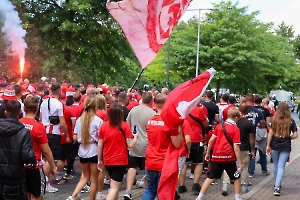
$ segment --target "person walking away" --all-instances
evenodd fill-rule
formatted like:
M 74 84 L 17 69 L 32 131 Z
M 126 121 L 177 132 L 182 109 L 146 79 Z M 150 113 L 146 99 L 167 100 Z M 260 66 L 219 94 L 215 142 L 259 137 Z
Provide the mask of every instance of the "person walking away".
M 203 161 L 204 143 L 203 143 L 207 136 L 207 131 L 209 123 L 209 121 L 204 112 L 202 108 L 200 108 L 200 101 L 198 105 L 199 106 L 196 106 L 186 118 L 190 125 L 192 129 L 192 132 L 190 133 L 191 139 L 191 149 L 189 157 L 186 159 L 186 163 L 184 168 L 181 173 L 179 179 L 179 183 L 180 185 L 178 189 L 178 194 L 183 193 L 187 191 L 187 190 L 184 184 L 185 182 L 187 168 L 187 164 L 191 161 L 194 165 L 195 163 L 194 176 L 194 180 L 192 188 L 192 192 L 196 194 L 197 195 L 200 191 L 201 187 L 199 183 L 200 179 L 203 169 Z
M 98 151 L 98 169 L 102 171 L 104 170 L 104 165 L 108 172 L 110 179 L 110 189 L 108 194 L 106 200 L 116 200 L 118 197 L 119 191 L 128 163 L 128 154 L 127 150 L 131 148 L 136 144 L 139 133 L 133 135 L 130 128 L 129 124 L 123 121 L 123 113 L 122 106 L 119 102 L 115 102 L 108 113 L 109 121 L 103 123 L 100 130 L 98 135 L 99 139 L 98 144 L 99 144 Z M 118 146 L 118 148 L 115 147 Z
M 151 109 L 152 103 L 152 94 L 149 92 L 144 92 L 142 96 L 142 105 L 137 106 L 133 108 L 128 114 L 127 121 L 130 125 L 132 131 L 136 125 L 136 129 L 139 134 L 139 138 L 138 138 L 137 143 L 133 148 L 129 150 L 129 160 L 127 176 L 127 188 L 123 198 L 126 200 L 131 200 L 131 190 L 135 180 L 136 174 L 138 168 L 142 170 L 145 168 L 145 154 L 148 143 L 146 128 L 147 123 L 150 117 L 154 116 L 156 112 Z
M 228 112 L 228 119 L 224 122 L 217 125 L 215 131 L 210 140 L 208 146 L 205 158 L 208 161 L 210 158 L 210 151 L 213 144 L 214 144 L 214 150 L 212 154 L 211 163 L 211 170 L 208 177 L 204 182 L 202 186 L 201 190 L 196 200 L 201 200 L 209 188 L 212 182 L 216 179 L 220 179 L 224 170 L 226 171 L 231 180 L 234 180 L 235 200 L 241 200 L 240 192 L 241 188 L 241 183 L 240 174 L 243 169 L 240 151 L 240 131 L 236 124 L 240 117 L 240 113 L 238 109 L 232 107 Z
M 291 140 L 298 138 L 297 126 L 294 120 L 292 119 L 290 110 L 288 104 L 284 102 L 280 102 L 278 106 L 274 116 L 268 136 L 267 149 L 267 153 L 272 155 L 274 170 L 275 183 L 274 186 L 274 196 L 281 196 L 281 185 L 283 177 L 285 165 L 290 155 L 291 149 Z
M 18 121 L 18 119 L 21 113 L 21 107 L 20 103 L 16 100 L 7 101 L 5 111 L 7 118 L 0 118 L 0 199 L 27 199 L 27 195 L 25 179 L 25 171 L 24 164 L 36 164 L 36 160 L 29 130 L 26 129 L 23 124 Z
M 173 144 L 177 148 L 181 147 L 182 140 L 182 136 L 178 132 L 174 132 L 170 133 L 168 128 L 165 126 L 163 121 L 160 116 L 162 108 L 166 100 L 166 94 L 158 94 L 155 98 L 156 108 L 157 106 L 157 112 L 154 116 L 149 119 L 146 127 L 148 138 L 148 146 L 146 152 L 146 173 L 147 185 L 141 200 L 154 200 L 157 195 L 157 191 L 164 160 L 166 155 L 169 144 Z
M 50 97 L 44 100 L 41 105 L 40 110 L 40 120 L 46 128 L 47 135 L 48 139 L 48 143 L 53 155 L 54 160 L 57 161 L 57 172 L 56 177 L 55 184 L 62 184 L 67 181 L 63 179 L 64 171 L 63 173 L 64 164 L 61 160 L 62 147 L 61 144 L 61 128 L 66 137 L 66 142 L 70 142 L 67 126 L 64 118 L 63 111 L 63 104 L 59 100 L 61 90 L 61 86 L 57 83 L 50 86 Z M 48 162 L 44 166 L 44 172 L 49 181 L 50 175 L 50 166 Z M 57 188 L 53 188 L 48 181 L 46 191 L 50 192 L 57 191 Z
M 25 167 L 26 175 L 26 185 L 27 189 L 28 199 L 37 200 L 42 200 L 45 193 L 46 184 L 46 180 L 45 175 L 43 170 L 43 166 L 45 162 L 41 159 L 43 155 L 49 163 L 51 168 L 49 173 L 53 176 L 57 175 L 56 174 L 56 167 L 54 162 L 52 153 L 48 144 L 48 140 L 45 127 L 39 122 L 35 121 L 36 114 L 39 109 L 39 99 L 34 96 L 28 96 L 24 101 L 25 116 L 19 120 L 30 132 L 32 143 L 34 150 L 34 154 L 36 158 L 37 164 L 35 165 L 29 165 Z
M 77 185 L 72 195 L 66 199 L 69 200 L 78 199 L 78 195 L 88 181 L 91 181 L 90 191 L 89 198 L 90 200 L 94 200 L 97 190 L 97 183 L 98 171 L 97 167 L 98 157 L 97 158 L 98 150 L 98 133 L 102 124 L 103 124 L 103 120 L 96 116 L 97 106 L 97 102 L 96 97 L 92 96 L 87 96 L 84 102 L 84 112 L 81 117 L 77 119 L 74 131 L 74 139 L 80 144 L 78 152 L 80 164 L 82 170 L 82 174 L 80 180 Z

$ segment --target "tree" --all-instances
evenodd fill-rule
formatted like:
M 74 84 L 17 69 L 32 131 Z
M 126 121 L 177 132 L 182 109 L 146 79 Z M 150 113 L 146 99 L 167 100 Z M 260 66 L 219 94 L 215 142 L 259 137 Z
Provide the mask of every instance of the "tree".
M 207 14 L 205 19 L 201 25 L 201 36 L 200 61 L 199 68 L 201 72 L 213 66 L 217 71 L 216 77 L 212 80 L 211 87 L 221 86 L 229 89 L 235 93 L 243 94 L 249 91 L 255 93 L 268 91 L 273 88 L 285 78 L 289 78 L 294 72 L 295 61 L 291 47 L 284 38 L 271 33 L 272 23 L 263 23 L 255 18 L 258 13 L 258 11 L 247 14 L 247 7 L 243 7 L 239 8 L 237 3 L 233 4 L 229 1 L 218 4 L 214 4 L 214 10 Z M 172 69 L 171 75 L 173 71 L 182 79 L 172 79 L 172 82 L 176 83 L 193 78 L 195 73 L 195 64 L 197 40 L 197 19 L 193 18 L 187 23 L 181 22 L 175 29 L 171 37 L 171 52 L 170 61 Z M 165 66 L 166 58 L 166 48 L 164 47 L 159 54 L 156 60 L 153 61 L 149 67 L 148 78 L 153 79 L 154 70 L 152 70 L 152 66 L 158 67 L 158 65 Z M 163 65 L 158 63 L 164 61 Z
M 106 0 L 67 0 L 63 1 L 51 0 L 42 0 L 38 1 L 32 0 L 15 0 L 14 2 L 18 9 L 27 32 L 26 41 L 28 44 L 28 48 L 26 52 L 26 61 L 30 67 L 33 77 L 39 77 L 43 76 L 56 77 L 62 81 L 92 83 L 100 83 L 107 82 L 114 84 L 130 85 L 135 78 L 135 74 L 139 69 L 138 63 L 123 34 L 115 21 L 111 19 L 108 11 L 105 6 Z

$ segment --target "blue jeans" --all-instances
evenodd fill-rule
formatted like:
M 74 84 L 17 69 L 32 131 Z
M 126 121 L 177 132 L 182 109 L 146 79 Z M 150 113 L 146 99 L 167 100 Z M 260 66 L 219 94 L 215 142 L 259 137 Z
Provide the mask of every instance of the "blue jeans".
M 158 185 L 160 180 L 161 172 L 150 170 L 145 169 L 146 173 L 147 186 L 143 194 L 142 199 L 143 200 L 154 200 L 157 194 Z
M 249 175 L 254 175 L 255 168 L 256 158 L 256 153 L 257 149 L 259 151 L 260 159 L 261 170 L 264 171 L 268 171 L 267 164 L 267 159 L 266 152 L 262 152 L 262 151 L 256 148 L 255 149 L 255 157 L 251 160 L 250 161 L 250 167 L 248 171 L 249 173 Z
M 290 152 L 288 151 L 284 151 L 272 150 L 272 156 L 274 168 L 275 186 L 279 187 L 281 184 L 284 172 L 285 165 L 290 154 Z
M 26 185 L 25 183 L 13 185 L 0 183 L 0 199 L 7 199 L 22 200 L 26 200 L 27 198 L 27 192 Z

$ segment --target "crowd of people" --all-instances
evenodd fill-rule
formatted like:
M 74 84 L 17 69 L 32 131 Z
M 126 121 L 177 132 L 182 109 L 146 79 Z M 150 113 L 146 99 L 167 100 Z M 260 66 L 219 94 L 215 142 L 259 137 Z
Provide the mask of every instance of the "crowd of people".
M 228 94 L 222 94 L 219 104 L 214 101 L 214 93 L 208 89 L 202 99 L 176 130 L 169 130 L 160 115 L 169 93 L 168 88 L 162 88 L 160 92 L 156 88 L 141 92 L 136 88 L 127 91 L 122 86 L 111 86 L 106 84 L 92 85 L 58 83 L 54 77 L 49 84 L 46 77 L 42 77 L 37 83 L 30 83 L 28 79 L 8 83 L 2 78 L 0 82 L 0 199 L 42 199 L 45 192 L 54 193 L 59 190 L 52 185 L 50 177 L 54 176 L 56 185 L 64 184 L 75 177 L 72 173 L 75 160 L 78 156 L 81 169 L 81 177 L 76 187 L 67 200 L 81 199 L 80 192 L 89 192 L 89 200 L 99 200 L 103 199 L 114 200 L 118 199 L 121 184 L 126 174 L 126 189 L 123 199 L 132 200 L 132 187 L 145 187 L 142 200 L 152 200 L 159 196 L 158 189 L 164 165 L 169 165 L 164 161 L 170 145 L 180 151 L 178 159 L 178 189 L 174 188 L 172 199 L 180 199 L 180 195 L 188 191 L 185 185 L 187 171 L 190 166 L 193 182 L 191 190 L 197 196 L 196 200 L 201 200 L 211 185 L 218 184 L 218 179 L 223 179 L 222 195 L 227 196 L 229 183 L 234 183 L 235 200 L 241 200 L 241 193 L 248 193 L 255 173 L 256 153 L 259 152 L 260 175 L 270 175 L 267 165 L 267 154 L 271 154 L 274 167 L 274 195 L 279 196 L 285 165 L 291 152 L 291 140 L 298 138 L 297 127 L 292 118 L 288 104 L 283 101 L 275 107 L 271 100 L 260 95 L 246 94 L 237 101 L 235 97 Z M 136 175 L 138 169 L 146 171 L 142 180 L 138 181 Z M 103 184 L 107 182 L 110 186 L 107 196 L 103 192 Z M 207 175 L 200 185 L 200 181 L 203 172 Z

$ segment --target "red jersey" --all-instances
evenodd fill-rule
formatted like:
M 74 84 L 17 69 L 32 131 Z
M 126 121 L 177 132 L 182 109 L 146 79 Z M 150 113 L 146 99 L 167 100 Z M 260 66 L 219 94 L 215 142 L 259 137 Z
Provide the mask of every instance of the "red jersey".
M 174 136 L 178 135 L 178 132 L 170 132 L 170 129 L 164 125 L 164 123 L 159 114 L 156 114 L 148 120 L 146 127 L 146 131 L 148 136 L 148 146 L 146 152 L 146 167 L 148 170 L 161 171 L 165 157 L 168 147 L 171 143 L 171 141 L 170 136 Z
M 182 129 L 183 135 L 183 141 L 185 142 L 182 142 L 182 146 L 180 148 L 181 154 L 180 152 L 180 157 L 187 156 L 188 154 L 186 146 L 185 137 L 187 135 L 193 134 L 191 133 L 193 132 L 191 127 L 188 121 L 185 119 L 183 123 Z
M 215 162 L 226 162 L 235 161 L 236 157 L 234 151 L 232 147 L 229 143 L 224 134 L 222 129 L 222 125 L 221 123 L 216 126 L 216 127 L 213 135 L 216 137 L 214 145 L 213 155 L 211 160 Z M 229 119 L 227 119 L 225 123 L 225 127 L 229 140 L 231 140 L 233 144 L 240 144 L 240 131 L 235 122 Z
M 80 116 L 81 112 L 83 108 L 82 108 L 81 104 L 75 104 L 75 103 L 71 106 L 74 111 L 74 113 L 77 120 Z
M 223 110 L 223 121 L 226 121 L 228 118 L 228 111 L 231 107 L 232 108 L 236 106 L 233 104 L 231 104 Z
M 203 142 L 202 127 L 202 125 L 197 122 L 189 116 L 186 117 L 186 118 L 190 125 L 192 130 L 192 133 L 190 134 L 192 143 L 193 142 Z M 196 107 L 191 111 L 190 115 L 191 115 L 199 121 L 203 121 L 207 120 L 207 118 L 202 108 L 198 107 Z
M 108 115 L 105 111 L 101 110 L 99 110 L 96 112 L 96 116 L 97 116 L 103 120 L 103 122 L 108 121 Z
M 76 120 L 76 118 L 74 110 L 71 108 L 73 107 L 67 106 L 63 104 L 63 111 L 64 117 L 66 124 L 67 128 L 70 141 L 69 143 L 72 143 L 72 139 L 74 134 L 73 131 L 72 124 L 72 120 Z M 66 134 L 61 134 L 61 144 L 65 144 L 67 143 L 66 140 Z M 62 130 L 61 131 L 62 133 Z
M 37 162 L 41 162 L 42 151 L 41 150 L 41 144 L 45 144 L 48 143 L 48 139 L 46 133 L 46 129 L 44 125 L 42 123 L 38 122 L 31 118 L 28 118 L 24 117 L 19 120 L 30 132 L 32 140 L 32 145 L 34 149 L 34 152 Z M 42 168 L 42 164 L 41 166 L 37 166 L 37 168 Z
M 84 105 L 84 102 L 87 96 L 87 94 L 84 94 L 83 96 L 82 94 L 81 101 Z
M 140 104 L 136 101 L 133 101 L 129 103 L 126 107 L 126 108 L 130 110 L 134 107 L 139 105 Z
M 128 163 L 128 154 L 126 141 L 123 134 L 119 129 L 115 127 L 111 127 L 108 121 L 103 123 L 100 129 L 98 137 L 99 139 L 103 139 L 103 147 L 104 145 L 103 152 L 104 164 L 108 166 L 117 165 L 127 165 Z M 122 122 L 121 126 L 125 134 L 126 138 L 131 138 L 133 137 L 130 126 L 127 122 L 122 121 Z

